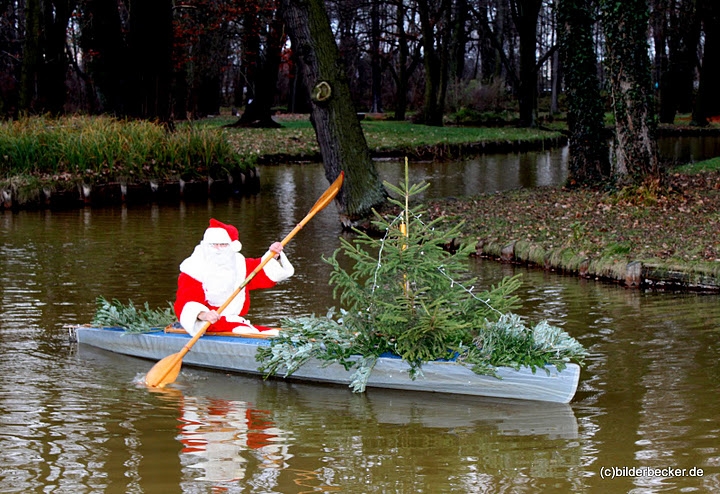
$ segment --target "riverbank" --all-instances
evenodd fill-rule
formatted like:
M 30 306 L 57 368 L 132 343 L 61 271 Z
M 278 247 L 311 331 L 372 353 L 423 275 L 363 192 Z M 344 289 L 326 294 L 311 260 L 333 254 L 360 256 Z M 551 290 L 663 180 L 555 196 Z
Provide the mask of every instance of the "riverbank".
M 521 262 L 584 277 L 610 280 L 628 286 L 647 286 L 720 291 L 720 163 L 720 159 L 708 162 L 707 169 L 679 169 L 671 175 L 664 189 L 609 193 L 557 187 L 515 190 L 503 193 L 432 201 L 429 205 L 432 216 L 444 216 L 449 221 L 466 220 L 465 240 L 475 243 L 477 255 L 512 262 Z M 196 169 L 168 174 L 169 167 L 161 167 L 153 154 L 148 159 L 128 159 L 127 146 L 117 145 L 114 158 L 107 159 L 107 144 L 94 146 L 106 158 L 93 158 L 73 147 L 77 163 L 84 164 L 74 175 L 62 169 L 48 185 L 40 180 L 17 180 L 12 176 L 0 185 L 0 209 L 59 208 L 136 203 L 215 199 L 256 191 L 260 185 L 255 163 L 319 161 L 319 149 L 307 116 L 282 116 L 283 129 L 237 129 L 225 127 L 237 119 L 228 116 L 177 125 L 192 135 L 214 135 L 208 139 L 192 139 L 187 154 L 200 156 L 208 169 L 218 164 L 214 157 L 219 148 L 225 156 L 228 148 L 213 143 L 220 134 L 241 159 L 245 168 L 229 174 L 223 165 L 215 178 Z M 362 124 L 373 157 L 408 157 L 412 160 L 453 159 L 473 154 L 549 148 L 564 144 L 563 132 L 533 129 L 448 127 L 438 128 L 366 117 Z M 108 167 L 107 162 L 126 162 L 136 168 L 120 177 L 118 168 Z M 663 134 L 685 135 L 695 129 L 664 126 Z M 701 132 L 717 136 L 720 128 L 714 124 Z M 34 150 L 41 141 L 26 138 L 27 149 Z M 182 157 L 183 166 L 188 167 L 197 160 Z M 83 146 L 88 146 L 88 132 L 82 132 Z M 22 166 L 29 171 L 38 160 L 30 161 Z M 67 168 L 69 163 L 59 158 L 54 161 Z M 138 141 L 164 141 L 162 137 Z M 51 131 L 57 127 L 40 122 Z M 68 146 L 60 150 L 66 158 Z M 178 159 L 165 159 L 170 164 Z M 8 154 L 3 165 L 8 166 Z
M 578 276 L 615 282 L 625 286 L 706 291 L 720 291 L 720 170 L 720 158 L 708 162 L 706 171 L 682 170 L 670 175 L 667 186 L 653 190 L 645 189 L 612 193 L 554 187 L 515 190 L 502 193 L 431 201 L 428 205 L 431 218 L 441 217 L 448 223 L 461 220 L 466 222 L 464 241 L 473 243 L 476 247 L 476 255 L 506 262 L 523 263 Z
M 137 120 L 121 120 L 106 116 L 76 116 L 54 117 L 36 116 L 0 122 L 0 209 L 34 209 L 41 208 L 60 209 L 93 205 L 101 206 L 133 202 L 168 201 L 213 196 L 218 198 L 236 192 L 257 193 L 253 178 L 257 175 L 254 160 L 236 152 L 221 131 L 182 124 L 172 132 L 160 124 Z
M 282 124 L 282 128 L 262 129 L 233 127 L 238 118 L 226 115 L 192 122 L 177 122 L 175 132 L 169 133 L 162 126 L 142 121 L 122 121 L 106 117 L 65 117 L 57 119 L 33 117 L 13 122 L 0 123 L 0 209 L 64 209 L 88 206 L 110 206 L 122 204 L 171 203 L 183 200 L 221 200 L 233 196 L 253 194 L 259 191 L 258 164 L 322 162 L 314 130 L 307 115 L 280 115 L 276 117 Z M 559 147 L 567 141 L 560 131 L 508 127 L 488 128 L 456 127 L 431 127 L 369 116 L 361 122 L 373 158 L 408 158 L 412 160 L 451 160 L 484 153 L 507 153 Z

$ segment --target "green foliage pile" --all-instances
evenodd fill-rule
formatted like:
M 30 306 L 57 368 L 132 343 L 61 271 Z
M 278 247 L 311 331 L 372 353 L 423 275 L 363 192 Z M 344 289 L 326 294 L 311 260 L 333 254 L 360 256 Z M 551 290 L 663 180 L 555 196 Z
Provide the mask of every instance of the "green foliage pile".
M 149 305 L 146 301 L 143 308 L 138 309 L 132 301 L 128 301 L 128 306 L 115 299 L 111 302 L 102 297 L 98 297 L 96 301 L 97 303 L 97 310 L 94 318 L 91 324 L 101 327 L 119 327 L 130 333 L 144 333 L 158 331 L 158 328 L 163 328 L 177 320 L 173 310 L 172 305 L 164 310 L 159 309 L 150 309 Z
M 464 224 L 458 223 L 446 231 L 437 228 L 437 220 L 424 222 L 420 206 L 409 208 L 409 198 L 421 192 L 426 186 L 410 185 L 406 182 L 401 188 L 385 183 L 389 190 L 406 200 L 390 200 L 403 211 L 397 217 L 388 219 L 375 212 L 375 226 L 386 234 L 381 240 L 359 231 L 353 242 L 341 238 L 341 245 L 327 261 L 333 268 L 330 280 L 336 298 L 344 308 L 336 317 L 333 309 L 324 317 L 289 318 L 282 322 L 283 332 L 267 347 L 259 349 L 257 359 L 261 364 L 260 370 L 268 376 L 282 372 L 288 375 L 312 358 L 356 369 L 351 385 L 355 391 L 363 391 L 369 375 L 378 357 L 384 354 L 398 355 L 409 364 L 412 379 L 421 374 L 424 363 L 440 359 L 454 359 L 470 367 L 479 374 L 495 375 L 495 368 L 501 366 L 541 368 L 550 362 L 562 369 L 569 360 L 582 361 L 585 351 L 580 344 L 560 329 L 543 322 L 529 329 L 511 311 L 519 307 L 519 299 L 514 293 L 521 284 L 518 276 L 504 278 L 498 285 L 479 293 L 474 292 L 475 280 L 468 275 L 467 257 L 472 246 L 466 245 L 451 253 L 443 247 L 459 236 Z M 349 272 L 341 266 L 340 256 L 344 256 L 353 267 Z

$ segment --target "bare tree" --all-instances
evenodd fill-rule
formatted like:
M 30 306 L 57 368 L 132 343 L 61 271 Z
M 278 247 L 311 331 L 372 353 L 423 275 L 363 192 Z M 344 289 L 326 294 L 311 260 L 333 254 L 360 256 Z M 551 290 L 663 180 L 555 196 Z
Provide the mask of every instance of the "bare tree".
M 425 84 L 424 103 L 422 121 L 425 125 L 442 126 L 443 120 L 444 106 L 448 80 L 449 60 L 449 28 L 451 16 L 451 0 L 417 0 L 422 36 L 423 57 L 425 73 Z
M 700 40 L 700 20 L 697 14 L 696 0 L 684 0 L 669 2 L 665 0 L 654 0 L 650 20 L 653 36 L 655 52 L 656 80 L 659 86 L 659 120 L 663 123 L 673 123 L 677 112 L 691 112 L 694 89 L 695 71 L 699 63 L 697 54 Z
M 393 20 L 394 24 L 394 37 L 396 45 L 388 68 L 395 84 L 394 115 L 395 120 L 405 120 L 408 104 L 408 94 L 410 83 L 410 79 L 422 60 L 420 53 L 420 45 L 413 33 L 408 31 L 406 25 L 412 29 L 412 24 L 408 22 L 407 8 L 403 0 L 394 1 L 395 8 Z
M 89 106 L 103 112 L 122 116 L 124 112 L 124 95 L 127 60 L 127 45 L 123 35 L 123 28 L 117 2 L 113 0 L 84 0 L 84 10 L 80 19 L 80 47 L 82 51 L 85 70 L 91 87 L 90 94 L 96 94 L 98 102 L 90 101 Z
M 312 103 L 311 121 L 314 127 L 324 163 L 326 178 L 332 182 L 342 170 L 346 176 L 343 188 L 337 199 L 342 211 L 343 222 L 348 226 L 369 215 L 372 209 L 385 201 L 386 193 L 371 159 L 363 132 L 350 96 L 346 70 L 341 61 L 324 4 L 321 0 L 281 0 L 282 15 L 289 32 L 294 51 L 296 51 L 303 66 L 303 73 L 306 87 L 310 88 Z
M 511 0 L 512 12 L 513 19 L 517 28 L 520 43 L 519 48 L 519 82 L 518 95 L 520 118 L 520 125 L 524 127 L 534 127 L 537 123 L 537 82 L 538 70 L 536 57 L 537 43 L 537 26 L 540 9 L 542 5 L 542 0 Z

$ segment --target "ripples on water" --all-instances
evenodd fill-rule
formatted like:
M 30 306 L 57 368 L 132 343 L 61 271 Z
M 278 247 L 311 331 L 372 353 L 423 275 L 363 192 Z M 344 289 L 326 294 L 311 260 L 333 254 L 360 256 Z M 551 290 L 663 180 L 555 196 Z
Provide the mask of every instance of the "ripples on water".
M 0 213 L 0 452 L 0 492 L 189 492 L 659 492 L 665 489 L 705 492 L 720 492 L 720 428 L 716 416 L 720 375 L 720 299 L 715 295 L 646 292 L 485 261 L 470 261 L 471 268 L 485 286 L 516 272 L 523 272 L 523 315 L 534 320 L 545 318 L 576 336 L 591 351 L 575 401 L 569 406 L 370 390 L 359 397 L 345 389 L 239 377 L 185 368 L 173 389 L 149 391 L 138 383 L 153 363 L 68 344 L 66 325 L 91 321 L 97 296 L 162 306 L 174 297 L 177 266 L 199 240 L 210 216 L 238 224 L 245 252 L 258 255 L 295 226 L 325 188 L 319 167 L 276 167 L 266 171 L 260 196 L 230 202 L 55 212 Z M 321 313 L 334 304 L 327 284 L 328 266 L 319 258 L 333 253 L 340 235 L 332 211 L 325 211 L 311 222 L 286 248 L 299 273 L 288 282 L 253 298 L 253 318 L 259 323 L 274 323 L 287 314 Z M 704 477 L 600 479 L 600 467 L 705 468 Z M 386 163 L 384 174 L 398 173 Z M 422 173 L 437 174 L 430 165 Z M 461 195 L 445 188 L 441 194 Z

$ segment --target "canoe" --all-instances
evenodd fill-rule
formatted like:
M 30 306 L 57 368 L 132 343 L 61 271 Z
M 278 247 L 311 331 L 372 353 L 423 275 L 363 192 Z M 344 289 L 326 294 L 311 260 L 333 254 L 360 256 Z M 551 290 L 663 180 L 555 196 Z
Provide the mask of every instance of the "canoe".
M 380 356 L 367 382 L 367 387 L 402 390 L 564 403 L 569 403 L 575 394 L 579 382 L 580 366 L 571 362 L 561 371 L 551 364 L 535 371 L 524 366 L 518 370 L 506 367 L 497 368 L 498 377 L 479 375 L 460 363 L 449 361 L 436 361 L 423 364 L 422 374 L 413 379 L 409 376 L 410 366 L 400 358 Z M 117 353 L 157 361 L 171 354 L 179 352 L 191 337 L 187 333 L 163 330 L 147 333 L 129 333 L 120 328 L 75 326 L 69 329 L 71 341 Z M 248 374 L 261 375 L 255 356 L 258 346 L 266 346 L 271 343 L 264 338 L 229 335 L 206 334 L 199 339 L 183 359 L 183 365 Z M 339 364 L 330 364 L 312 359 L 287 378 L 313 383 L 350 384 L 354 369 L 347 371 Z

